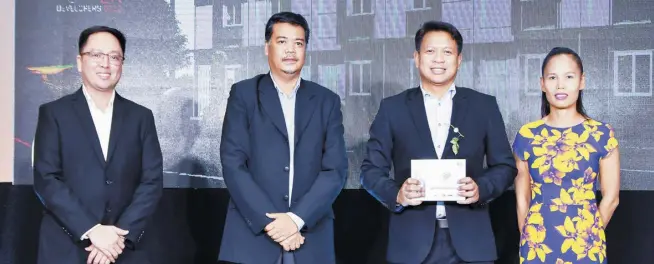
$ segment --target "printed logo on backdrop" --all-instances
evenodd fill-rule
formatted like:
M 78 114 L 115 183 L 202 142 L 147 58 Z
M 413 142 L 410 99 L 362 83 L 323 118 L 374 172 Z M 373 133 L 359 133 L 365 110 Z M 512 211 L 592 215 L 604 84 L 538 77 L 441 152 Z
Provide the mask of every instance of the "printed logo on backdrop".
M 60 4 L 56 5 L 56 11 L 60 13 L 102 13 L 100 12 L 109 13 L 122 13 L 123 8 L 122 4 L 124 0 L 67 0 L 65 4 Z

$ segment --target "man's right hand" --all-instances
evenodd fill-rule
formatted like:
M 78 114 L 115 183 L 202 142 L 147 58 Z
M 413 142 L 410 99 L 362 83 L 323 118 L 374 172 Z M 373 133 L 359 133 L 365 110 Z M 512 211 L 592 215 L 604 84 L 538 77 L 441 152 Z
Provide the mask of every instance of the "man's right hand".
M 98 249 L 94 246 L 92 245 L 84 249 L 89 252 L 90 252 L 88 257 L 87 260 L 87 264 L 106 264 L 115 263 L 115 260 L 106 256 Z
M 128 234 L 129 232 L 113 226 L 104 225 L 100 225 L 93 229 L 88 235 L 89 238 L 92 244 L 106 256 L 112 259 L 112 263 L 121 254 L 124 247 L 124 236 Z
M 280 244 L 284 249 L 286 251 L 292 251 L 300 248 L 303 243 L 304 245 L 304 240 L 306 239 L 302 236 L 300 232 L 296 232 L 285 240 L 280 243 Z
M 397 203 L 405 207 L 410 205 L 411 206 L 421 205 L 422 201 L 415 199 L 420 197 L 424 197 L 424 189 L 421 184 L 419 180 L 412 178 L 407 178 L 401 187 L 396 199 Z

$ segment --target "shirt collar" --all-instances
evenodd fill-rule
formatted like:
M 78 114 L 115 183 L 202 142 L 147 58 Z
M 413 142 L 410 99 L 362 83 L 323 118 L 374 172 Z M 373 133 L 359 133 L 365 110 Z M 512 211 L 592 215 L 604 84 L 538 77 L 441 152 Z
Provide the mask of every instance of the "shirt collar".
M 82 87 L 83 94 L 87 102 L 90 106 L 94 108 L 99 109 L 95 104 L 90 95 L 87 91 L 86 89 L 87 89 L 83 84 Z M 116 94 L 115 89 L 112 89 L 112 94 L 108 104 L 107 109 L 111 109 L 113 106 Z
M 298 78 L 298 79 L 296 84 L 290 95 L 287 96 L 290 98 L 292 98 L 297 92 L 297 91 L 299 88 L 301 81 L 302 77 Z M 270 75 L 270 76 L 272 80 L 275 87 L 279 93 L 284 95 L 285 97 L 286 95 L 286 94 L 282 92 L 275 81 L 274 77 L 273 76 L 271 72 Z
M 456 86 L 453 82 L 450 87 L 448 89 L 449 99 L 453 99 L 456 93 Z M 433 95 L 428 91 L 423 88 L 422 84 L 421 83 L 420 89 L 422 93 L 423 97 L 431 97 L 435 98 L 435 95 Z

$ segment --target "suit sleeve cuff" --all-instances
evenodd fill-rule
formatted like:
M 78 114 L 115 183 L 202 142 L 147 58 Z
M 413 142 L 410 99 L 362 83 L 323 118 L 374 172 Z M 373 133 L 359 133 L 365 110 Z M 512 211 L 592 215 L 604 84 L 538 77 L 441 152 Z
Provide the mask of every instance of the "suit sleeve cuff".
M 489 185 L 491 184 L 483 177 L 481 177 L 476 180 L 476 182 L 478 189 L 479 195 L 479 199 L 476 204 L 485 204 L 491 201 L 492 199 L 492 194 L 490 188 L 492 188 L 493 187 Z
M 88 237 L 88 235 L 92 230 L 93 230 L 99 226 L 101 225 L 99 224 L 98 224 L 94 226 L 82 235 L 80 240 L 90 239 Z
M 305 222 L 299 217 L 293 213 L 291 212 L 287 212 L 287 214 L 297 226 L 299 232 L 304 226 Z
M 405 208 L 404 206 L 398 203 L 396 203 L 394 209 L 393 207 L 393 212 L 396 213 L 401 213 Z

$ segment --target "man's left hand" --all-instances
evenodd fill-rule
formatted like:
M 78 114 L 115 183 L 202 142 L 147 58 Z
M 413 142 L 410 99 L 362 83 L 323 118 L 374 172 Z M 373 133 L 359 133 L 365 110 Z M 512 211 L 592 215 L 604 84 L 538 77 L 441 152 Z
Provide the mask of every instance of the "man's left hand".
M 267 233 L 275 242 L 280 243 L 285 240 L 290 236 L 298 232 L 298 228 L 295 222 L 291 218 L 288 214 L 284 213 L 267 213 L 266 216 L 275 220 L 267 225 L 264 229 Z
M 293 251 L 299 249 L 304 243 L 305 238 L 302 236 L 300 232 L 297 232 L 285 240 L 280 243 L 280 244 L 284 249 L 286 251 Z
M 459 196 L 460 195 L 466 198 L 464 201 L 458 201 L 459 204 L 471 204 L 477 202 L 479 199 L 479 192 L 478 187 L 476 183 L 473 179 L 469 177 L 466 177 L 462 179 L 457 182 L 461 185 L 458 188 L 459 192 Z

